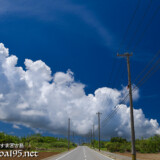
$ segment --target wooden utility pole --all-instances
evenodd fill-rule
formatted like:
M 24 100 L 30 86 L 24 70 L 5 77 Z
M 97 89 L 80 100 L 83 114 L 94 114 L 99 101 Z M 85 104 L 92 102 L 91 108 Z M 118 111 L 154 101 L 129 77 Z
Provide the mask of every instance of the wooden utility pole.
M 73 130 L 73 136 L 72 134 L 73 140 L 74 143 L 74 138 L 75 134 Z
M 129 90 L 130 106 L 130 118 L 131 128 L 131 132 L 132 148 L 132 160 L 136 160 L 136 156 L 135 141 L 135 136 L 134 121 L 134 113 L 133 108 L 132 93 L 132 89 L 131 80 L 130 65 L 129 57 L 132 56 L 132 52 L 131 54 L 127 53 L 121 55 L 119 54 L 116 55 L 118 56 L 125 57 L 127 58 L 127 62 L 128 78 L 128 84 Z
M 68 120 L 68 152 L 70 148 L 70 117 Z
M 93 133 L 92 132 L 93 139 L 93 143 L 92 141 L 93 145 L 93 149 L 94 147 L 94 123 L 93 125 L 93 131 L 92 129 Z
M 99 135 L 99 152 L 100 150 L 100 146 L 101 148 L 100 144 L 101 146 L 100 141 L 100 115 L 103 114 L 99 112 L 97 113 L 98 117 L 98 129 L 99 133 L 98 131 Z
M 91 128 L 90 135 L 91 137 L 90 142 L 92 146 L 92 141 L 93 137 L 92 133 L 92 129 Z

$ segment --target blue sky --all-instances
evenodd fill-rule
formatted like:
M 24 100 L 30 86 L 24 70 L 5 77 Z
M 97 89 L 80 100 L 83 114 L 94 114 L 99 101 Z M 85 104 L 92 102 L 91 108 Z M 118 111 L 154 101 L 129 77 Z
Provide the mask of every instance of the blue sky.
M 25 58 L 31 59 L 35 61 L 40 59 L 50 67 L 53 73 L 60 71 L 61 72 L 66 72 L 69 68 L 74 74 L 75 80 L 86 85 L 86 94 L 93 93 L 96 89 L 107 86 L 113 88 L 121 89 L 122 85 L 127 86 L 127 78 L 126 61 L 116 57 L 117 52 L 131 18 L 139 0 L 121 0 L 123 1 L 114 0 L 110 1 L 102 0 L 97 1 L 93 0 L 86 1 L 82 0 L 72 1 L 74 0 L 54 0 L 38 0 L 33 2 L 32 0 L 18 0 L 13 2 L 12 0 L 0 0 L 1 5 L 0 10 L 0 42 L 4 43 L 5 47 L 9 48 L 10 54 L 16 55 L 18 58 L 18 66 L 24 66 L 24 62 Z M 160 25 L 159 19 L 160 11 L 159 11 L 146 31 L 141 41 L 136 48 L 131 61 L 132 81 L 136 78 L 137 74 L 145 67 L 148 62 L 156 53 L 159 49 Z M 139 99 L 134 102 L 134 108 L 142 108 L 142 109 L 146 117 L 156 119 L 160 124 L 160 119 L 159 114 L 160 110 L 159 105 L 160 93 L 159 91 L 160 71 L 158 71 L 139 89 L 140 95 Z M 120 49 L 120 53 L 123 53 L 127 51 L 131 52 L 133 49 L 138 38 L 143 32 L 155 11 L 160 4 L 158 0 L 153 1 L 147 14 L 142 24 L 139 28 L 138 32 L 129 50 L 125 49 L 142 17 L 150 1 L 151 0 L 141 0 L 140 5 L 123 45 Z M 4 129 L 4 131 L 22 134 L 27 129 L 16 130 L 18 129 L 9 129 L 11 125 L 0 122 Z M 115 73 L 111 78 L 110 84 L 108 82 L 109 77 L 111 74 L 111 70 L 114 60 L 116 64 Z M 118 69 L 120 62 L 122 68 Z

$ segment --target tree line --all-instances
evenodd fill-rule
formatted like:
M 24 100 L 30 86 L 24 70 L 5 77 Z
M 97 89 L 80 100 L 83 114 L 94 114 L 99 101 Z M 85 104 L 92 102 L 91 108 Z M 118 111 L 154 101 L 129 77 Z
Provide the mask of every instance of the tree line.
M 24 147 L 24 149 L 29 150 L 51 150 L 55 148 L 62 148 L 67 149 L 68 147 L 68 140 L 65 138 L 60 138 L 47 136 L 43 136 L 40 134 L 34 134 L 29 136 L 19 137 L 11 135 L 6 134 L 2 132 L 0 132 L 0 144 L 13 143 L 18 144 L 23 143 Z M 70 144 L 70 148 L 76 147 L 76 144 L 71 142 Z M 0 149 L 5 149 L 5 147 L 4 147 Z
M 119 137 L 113 137 L 109 140 L 111 141 L 101 141 L 101 146 L 102 150 L 106 150 L 112 152 L 131 152 L 131 142 L 126 140 L 125 138 Z M 154 136 L 149 138 L 143 139 L 145 138 L 137 139 L 136 142 L 136 151 L 140 153 L 156 153 L 160 152 L 160 135 L 156 135 Z M 94 140 L 93 142 L 93 139 L 90 145 L 93 147 L 98 148 L 98 141 Z

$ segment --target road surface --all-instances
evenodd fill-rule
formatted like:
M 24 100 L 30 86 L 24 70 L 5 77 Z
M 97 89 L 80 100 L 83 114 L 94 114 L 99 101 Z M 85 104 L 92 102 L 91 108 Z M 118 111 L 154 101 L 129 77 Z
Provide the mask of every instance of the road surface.
M 85 146 L 80 146 L 75 149 L 71 151 L 64 154 L 60 155 L 57 157 L 52 157 L 47 160 L 114 160 L 110 158 L 103 155 L 102 154 L 95 151 Z

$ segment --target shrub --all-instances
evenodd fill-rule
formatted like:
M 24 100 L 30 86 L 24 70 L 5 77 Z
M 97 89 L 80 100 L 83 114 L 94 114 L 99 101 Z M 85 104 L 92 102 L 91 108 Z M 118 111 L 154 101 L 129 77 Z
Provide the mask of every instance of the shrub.
M 56 142 L 51 144 L 52 147 L 61 148 L 67 148 L 68 146 L 68 144 L 63 142 Z

